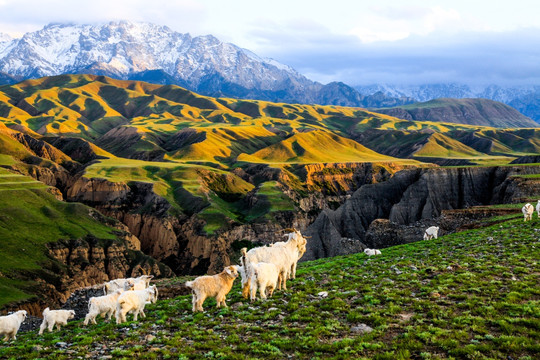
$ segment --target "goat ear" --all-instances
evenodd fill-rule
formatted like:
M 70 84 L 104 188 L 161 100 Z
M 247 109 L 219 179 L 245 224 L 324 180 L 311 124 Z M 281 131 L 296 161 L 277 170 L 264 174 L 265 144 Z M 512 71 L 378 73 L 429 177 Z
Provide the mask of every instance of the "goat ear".
M 231 270 L 228 266 L 225 270 L 227 274 L 231 275 L 232 276 L 233 275 Z

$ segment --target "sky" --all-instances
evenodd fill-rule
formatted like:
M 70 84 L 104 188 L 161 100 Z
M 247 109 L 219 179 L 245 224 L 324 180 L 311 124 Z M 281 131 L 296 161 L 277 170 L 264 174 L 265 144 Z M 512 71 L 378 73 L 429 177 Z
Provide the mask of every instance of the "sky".
M 377 0 L 274 0 L 270 1 L 232 0 L 0 0 L 0 32 L 15 36 L 40 29 L 49 23 L 62 22 L 90 24 L 121 20 L 150 22 L 167 26 L 176 31 L 194 36 L 211 34 L 222 40 L 250 50 L 263 57 L 269 57 L 288 65 L 309 78 L 324 83 L 339 81 L 352 85 L 386 84 L 411 85 L 448 82 L 482 86 L 492 84 L 507 86 L 516 85 L 540 85 L 540 0 L 451 0 Z

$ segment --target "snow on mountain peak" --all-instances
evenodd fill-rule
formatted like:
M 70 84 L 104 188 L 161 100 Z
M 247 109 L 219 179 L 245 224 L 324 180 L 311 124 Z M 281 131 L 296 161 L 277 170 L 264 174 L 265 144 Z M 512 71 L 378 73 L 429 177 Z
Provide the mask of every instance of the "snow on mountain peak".
M 27 33 L 8 49 L 0 47 L 0 71 L 16 76 L 28 77 L 45 76 L 88 71 L 127 79 L 133 74 L 149 70 L 160 69 L 182 83 L 197 85 L 206 78 L 217 75 L 228 81 L 250 88 L 256 86 L 270 90 L 288 77 L 304 78 L 291 68 L 274 60 L 261 58 L 249 51 L 240 48 L 233 44 L 224 43 L 212 35 L 193 37 L 189 35 L 176 32 L 167 27 L 144 22 L 115 21 L 94 25 L 83 25 L 59 23 L 52 23 L 37 31 Z

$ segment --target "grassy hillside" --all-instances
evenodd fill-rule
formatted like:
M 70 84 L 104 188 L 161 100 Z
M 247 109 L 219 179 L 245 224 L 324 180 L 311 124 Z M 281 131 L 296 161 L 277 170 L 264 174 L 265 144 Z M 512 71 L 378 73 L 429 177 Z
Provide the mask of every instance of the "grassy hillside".
M 46 357 L 64 358 L 108 356 L 145 359 L 162 358 L 280 359 L 289 357 L 305 359 L 314 358 L 355 359 L 534 359 L 540 351 L 540 297 L 538 232 L 539 219 L 524 223 L 520 218 L 486 228 L 448 235 L 432 241 L 425 241 L 383 249 L 381 256 L 368 258 L 364 253 L 300 264 L 296 280 L 290 280 L 288 292 L 277 292 L 269 301 L 249 303 L 241 298 L 238 279 L 228 298 L 229 309 L 215 309 L 215 300 L 207 300 L 205 313 L 191 314 L 191 296 L 181 296 L 146 306 L 147 319 L 118 325 L 100 320 L 97 326 L 81 327 L 80 322 L 72 322 L 63 330 L 38 336 L 35 332 L 20 334 L 17 340 L 0 348 L 0 357 L 19 359 Z M 170 281 L 184 282 L 184 278 Z
M 294 205 L 291 199 L 284 194 L 277 182 L 273 181 L 255 185 L 245 181 L 236 175 L 230 172 L 199 164 L 172 162 L 154 162 L 119 158 L 99 160 L 86 168 L 85 177 L 105 178 L 114 182 L 121 182 L 142 181 L 154 184 L 154 192 L 168 200 L 173 208 L 172 213 L 179 212 L 190 214 L 197 212 L 199 216 L 207 222 L 205 229 L 209 234 L 227 224 L 229 220 L 242 222 L 251 221 L 261 217 L 270 216 L 274 211 L 294 210 Z M 244 201 L 246 196 L 251 191 L 262 200 L 255 206 L 251 206 Z
M 115 239 L 114 229 L 98 222 L 90 216 L 89 207 L 76 203 L 66 203 L 58 200 L 48 192 L 46 185 L 29 177 L 13 173 L 0 168 L 0 237 L 1 241 L 0 256 L 0 307 L 9 302 L 27 299 L 33 296 L 31 288 L 33 284 L 31 272 L 40 271 L 45 264 L 49 262 L 45 245 L 48 243 L 84 237 L 90 234 L 100 239 Z
M 150 160 L 208 161 L 231 166 L 237 156 L 251 156 L 255 153 L 273 150 L 272 146 L 287 151 L 287 139 L 301 133 L 315 131 L 330 132 L 337 136 L 354 140 L 357 135 L 369 130 L 392 131 L 403 131 L 414 135 L 429 130 L 446 135 L 456 141 L 463 141 L 457 134 L 482 133 L 476 140 L 465 144 L 486 155 L 519 155 L 537 150 L 540 137 L 536 132 L 519 135 L 524 141 L 501 140 L 507 137 L 505 131 L 491 127 L 452 123 L 465 110 L 435 121 L 420 121 L 406 120 L 357 108 L 346 107 L 271 103 L 264 101 L 204 97 L 176 86 L 164 86 L 134 81 L 120 81 L 101 76 L 85 75 L 63 75 L 26 81 L 13 85 L 0 87 L 0 122 L 24 132 L 52 136 L 82 137 L 116 156 Z M 322 155 L 305 156 L 290 154 L 300 162 L 315 161 L 336 162 L 357 157 L 353 148 L 343 152 L 326 152 Z M 450 100 L 421 105 L 428 110 L 450 104 Z M 476 105 L 475 109 L 491 119 L 497 116 Z M 372 147 L 368 139 L 363 145 L 376 152 L 382 152 Z M 486 139 L 495 145 L 484 147 Z M 313 142 L 304 148 L 317 148 Z M 310 141 L 321 141 L 317 136 Z M 342 141 L 341 147 L 350 147 Z
M 447 158 L 466 158 L 482 156 L 484 154 L 477 151 L 472 148 L 442 134 L 434 133 L 425 140 L 427 140 L 420 149 L 414 152 L 414 156 L 423 156 Z
M 503 103 L 486 99 L 463 99 L 441 98 L 432 100 L 425 102 L 417 103 L 386 109 L 379 109 L 378 112 L 401 118 L 410 120 L 431 121 L 447 122 L 452 119 L 450 122 L 465 124 L 487 126 L 492 126 L 500 128 L 506 128 L 510 127 L 517 128 L 532 127 L 530 128 L 538 127 L 538 124 L 533 120 L 520 113 L 515 109 Z
M 258 163 L 310 163 L 333 162 L 359 162 L 382 161 L 386 160 L 391 161 L 397 161 L 397 159 L 379 154 L 349 139 L 338 136 L 328 132 L 318 131 L 313 131 L 309 132 L 296 134 L 278 143 L 258 151 L 250 155 L 241 154 L 238 158 L 239 161 Z

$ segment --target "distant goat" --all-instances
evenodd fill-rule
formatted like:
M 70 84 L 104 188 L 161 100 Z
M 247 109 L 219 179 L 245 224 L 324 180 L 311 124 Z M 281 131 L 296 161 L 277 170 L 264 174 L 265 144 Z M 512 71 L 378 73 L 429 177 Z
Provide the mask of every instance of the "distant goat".
M 93 297 L 89 299 L 88 305 L 89 311 L 84 320 L 84 325 L 88 325 L 90 321 L 94 324 L 96 324 L 96 320 L 95 320 L 98 315 L 107 316 L 107 320 L 110 320 L 113 315 L 115 315 L 117 307 L 117 303 L 118 297 L 125 291 L 122 289 L 118 289 L 111 294 L 97 297 Z
M 531 220 L 532 220 L 532 216 L 534 212 L 534 210 L 533 206 L 529 203 L 528 203 L 524 205 L 522 209 L 522 212 L 524 216 L 524 221 Z
M 67 321 L 75 317 L 75 310 L 50 310 L 48 306 L 43 312 L 43 320 L 39 331 L 39 335 L 43 334 L 44 330 L 47 328 L 49 332 L 53 332 L 52 331 L 55 325 L 59 331 L 62 325 L 67 325 Z
M 234 281 L 238 275 L 238 266 L 232 265 L 226 267 L 221 273 L 211 276 L 207 275 L 198 277 L 192 281 L 188 281 L 184 284 L 192 290 L 192 312 L 204 311 L 202 306 L 206 298 L 213 297 L 216 299 L 218 308 L 222 306 L 227 307 L 225 300 L 233 285 Z
M 364 251 L 365 254 L 369 256 L 377 255 L 381 255 L 381 251 L 377 249 L 372 249 L 366 248 Z
M 116 319 L 116 323 L 119 324 L 126 321 L 126 317 L 127 313 L 132 312 L 134 315 L 133 321 L 137 321 L 139 313 L 144 319 L 145 317 L 144 308 L 147 303 L 155 303 L 157 300 L 158 292 L 155 285 L 143 290 L 129 291 L 125 291 L 118 297 L 116 313 L 115 312 Z
M 439 227 L 433 226 L 426 228 L 423 238 L 424 240 L 437 239 L 438 237 L 438 235 Z
M 20 310 L 12 314 L 5 316 L 0 316 L 0 335 L 5 335 L 4 341 L 8 341 L 10 339 L 16 340 L 16 335 L 21 325 L 24 321 L 26 319 L 27 313 L 25 310 Z

